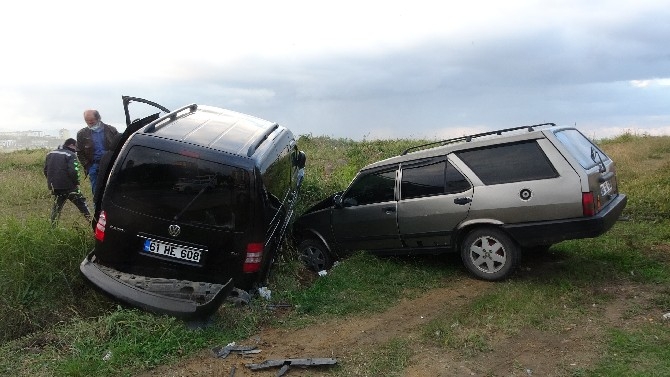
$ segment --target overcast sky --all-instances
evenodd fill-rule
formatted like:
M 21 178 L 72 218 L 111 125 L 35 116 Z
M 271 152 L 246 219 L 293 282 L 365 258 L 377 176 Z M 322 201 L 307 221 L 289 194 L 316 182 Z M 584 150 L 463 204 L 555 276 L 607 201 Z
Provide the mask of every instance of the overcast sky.
M 548 122 L 575 125 L 590 137 L 604 138 L 627 132 L 670 135 L 670 5 L 667 1 L 582 1 L 362 1 L 221 1 L 146 2 L 140 1 L 46 1 L 24 0 L 4 3 L 0 24 L 3 51 L 0 60 L 0 131 L 41 130 L 54 134 L 63 127 L 74 132 L 84 126 L 82 111 L 88 108 L 98 108 L 104 121 L 125 130 L 121 95 L 143 97 L 173 109 L 192 103 L 216 106 L 251 114 L 286 126 L 296 133 L 357 139 L 447 137 L 507 127 Z

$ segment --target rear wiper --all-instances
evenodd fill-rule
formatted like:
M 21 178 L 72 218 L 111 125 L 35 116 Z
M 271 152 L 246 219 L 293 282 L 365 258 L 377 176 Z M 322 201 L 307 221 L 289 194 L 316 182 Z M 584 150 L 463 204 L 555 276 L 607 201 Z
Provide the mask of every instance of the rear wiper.
M 174 217 L 174 221 L 176 221 L 183 215 L 185 211 L 189 209 L 190 207 L 204 192 L 212 186 L 208 185 L 207 185 L 201 189 L 185 207 Z
M 607 170 L 600 153 L 593 145 L 591 148 L 591 158 L 598 166 L 599 164 L 599 173 L 603 173 Z

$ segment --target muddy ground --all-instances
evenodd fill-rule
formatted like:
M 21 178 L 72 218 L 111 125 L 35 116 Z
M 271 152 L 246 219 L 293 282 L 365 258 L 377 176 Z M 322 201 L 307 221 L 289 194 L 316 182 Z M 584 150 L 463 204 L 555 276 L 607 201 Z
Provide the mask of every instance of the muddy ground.
M 402 339 L 408 344 L 415 344 L 411 358 L 402 375 L 410 377 L 428 376 L 571 376 L 594 366 L 606 352 L 602 338 L 606 329 L 614 327 L 625 327 L 660 318 L 663 313 L 639 313 L 631 316 L 629 307 L 646 307 L 653 294 L 652 287 L 641 287 L 628 282 L 596 288 L 610 294 L 613 300 L 557 331 L 542 331 L 530 328 L 510 337 L 493 337 L 490 343 L 490 350 L 467 355 L 458 350 L 431 346 L 422 337 L 422 325 L 454 307 L 459 306 L 483 293 L 491 283 L 472 279 L 465 273 L 445 287 L 429 290 L 416 298 L 403 300 L 381 314 L 343 318 L 297 330 L 289 330 L 267 327 L 248 339 L 239 339 L 237 345 L 255 345 L 262 351 L 258 354 L 244 356 L 232 353 L 224 359 L 215 357 L 210 349 L 203 350 L 194 356 L 173 366 L 162 366 L 139 376 L 144 377 L 213 376 L 253 376 L 257 377 L 276 376 L 280 368 L 273 368 L 261 371 L 252 371 L 244 365 L 272 359 L 299 358 L 336 358 L 343 374 L 347 376 L 365 376 L 365 369 L 360 365 L 366 362 L 366 357 L 391 340 Z M 331 376 L 335 374 L 329 367 L 303 369 L 291 367 L 285 376 Z

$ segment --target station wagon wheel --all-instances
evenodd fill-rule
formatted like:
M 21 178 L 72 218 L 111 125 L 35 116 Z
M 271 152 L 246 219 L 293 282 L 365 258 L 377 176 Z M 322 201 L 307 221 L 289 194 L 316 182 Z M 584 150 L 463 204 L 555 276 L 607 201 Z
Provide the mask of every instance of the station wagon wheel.
M 484 280 L 495 281 L 504 279 L 514 270 L 520 259 L 520 249 L 512 239 L 499 229 L 486 227 L 488 228 L 479 228 L 472 231 L 465 237 L 461 246 L 461 257 L 463 262 L 467 269 L 477 277 Z
M 327 248 L 320 242 L 312 239 L 308 239 L 301 242 L 298 247 L 298 251 L 302 262 L 310 269 L 317 272 L 328 269 L 332 266 L 332 259 Z

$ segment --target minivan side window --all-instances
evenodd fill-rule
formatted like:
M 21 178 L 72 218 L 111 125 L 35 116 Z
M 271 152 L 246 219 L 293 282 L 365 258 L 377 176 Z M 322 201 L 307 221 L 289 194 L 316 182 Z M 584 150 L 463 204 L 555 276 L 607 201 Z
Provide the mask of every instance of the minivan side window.
M 458 152 L 456 154 L 486 185 L 490 185 L 524 181 L 554 178 L 559 177 L 557 172 L 536 141 L 532 140 L 523 142 L 508 144 Z
M 374 203 L 385 202 L 394 200 L 394 193 L 396 173 L 396 169 L 372 173 L 361 176 L 355 181 L 351 185 L 344 196 L 343 201 L 347 206 L 362 205 Z
M 263 176 L 264 183 L 266 186 L 268 193 L 273 196 L 273 199 L 281 203 L 285 198 L 287 191 L 290 187 L 292 170 L 291 161 L 291 156 L 289 146 L 283 148 L 277 158 L 268 168 Z

